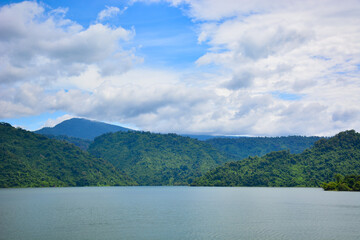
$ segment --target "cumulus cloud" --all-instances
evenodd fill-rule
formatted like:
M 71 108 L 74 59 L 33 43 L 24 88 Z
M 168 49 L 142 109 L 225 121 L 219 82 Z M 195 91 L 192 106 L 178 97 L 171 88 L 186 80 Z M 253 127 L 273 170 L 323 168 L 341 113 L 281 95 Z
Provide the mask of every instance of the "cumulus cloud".
M 247 101 L 246 107 L 241 107 L 240 113 L 244 112 L 249 113 L 249 109 L 260 117 L 268 117 L 275 131 L 282 132 L 281 128 L 287 129 L 283 132 L 325 134 L 330 134 L 342 129 L 360 127 L 356 122 L 358 115 L 352 106 L 360 101 L 354 92 L 360 90 L 359 76 L 360 48 L 360 19 L 357 15 L 360 11 L 359 1 L 348 1 L 343 4 L 330 0 L 321 2 L 307 1 L 300 2 L 296 1 L 245 1 L 227 0 L 223 1 L 185 0 L 180 2 L 189 6 L 189 14 L 198 24 L 199 29 L 198 36 L 199 43 L 205 43 L 210 46 L 207 53 L 197 60 L 199 66 L 214 64 L 228 70 L 226 74 L 230 80 L 220 81 L 218 87 L 223 88 L 252 96 L 266 96 L 272 92 L 276 92 L 283 96 L 303 96 L 291 104 L 273 95 L 270 99 L 277 108 L 266 107 L 267 111 L 262 111 L 264 104 L 253 105 L 250 100 L 244 100 L 238 97 L 238 101 Z M 256 120 L 251 126 L 264 132 L 268 132 L 265 127 L 256 126 Z
M 101 20 L 120 14 L 121 10 L 109 6 L 99 14 L 97 22 L 85 28 L 65 17 L 66 10 L 48 11 L 36 2 L 26 2 L 4 6 L 0 10 L 0 105 L 2 118 L 39 114 L 45 111 L 62 111 L 74 116 L 85 117 L 103 121 L 129 123 L 137 126 L 141 129 L 162 132 L 221 134 L 238 135 L 332 135 L 339 131 L 351 128 L 360 130 L 360 108 L 356 106 L 360 99 L 360 19 L 358 15 L 360 8 L 358 1 L 349 0 L 340 4 L 334 0 L 321 1 L 271 1 L 259 0 L 251 1 L 223 0 L 165 0 L 170 4 L 181 7 L 193 20 L 197 30 L 199 44 L 209 46 L 206 52 L 196 62 L 198 68 L 189 69 L 185 72 L 161 69 L 150 69 L 138 64 L 143 62 L 134 49 L 123 49 L 121 43 L 132 39 L 136 31 L 102 24 Z M 150 0 L 148 4 L 155 4 L 161 0 Z
M 130 65 L 134 58 L 131 54 L 127 54 L 119 45 L 119 41 L 126 41 L 132 38 L 134 31 L 118 27 L 113 28 L 106 25 L 98 24 L 90 25 L 86 30 L 80 25 L 68 19 L 64 18 L 64 10 L 59 16 L 59 11 L 48 11 L 42 6 L 34 2 L 22 2 L 17 4 L 5 5 L 0 10 L 0 69 L 1 67 L 0 79 L 1 83 L 10 83 L 18 81 L 44 81 L 42 82 L 54 81 L 60 77 L 78 75 L 91 64 L 104 64 L 111 59 L 115 64 L 117 61 L 120 67 L 126 61 L 126 65 Z M 119 58 L 121 54 L 125 57 Z
M 224 88 L 225 87 L 231 90 L 237 90 L 241 88 L 246 88 L 251 86 L 253 81 L 253 76 L 251 73 L 247 72 L 243 72 L 238 75 L 233 76 L 233 78 L 229 81 L 224 84 Z

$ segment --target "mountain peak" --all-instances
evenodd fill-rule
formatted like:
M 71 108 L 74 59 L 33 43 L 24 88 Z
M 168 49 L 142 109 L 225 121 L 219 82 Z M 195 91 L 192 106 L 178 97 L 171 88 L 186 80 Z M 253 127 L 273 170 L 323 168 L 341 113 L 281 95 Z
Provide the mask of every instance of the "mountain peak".
M 78 138 L 92 140 L 96 137 L 106 133 L 112 132 L 123 131 L 133 131 L 130 129 L 119 126 L 105 123 L 86 119 L 82 118 L 73 118 L 64 121 L 60 123 L 53 127 L 46 127 L 34 132 L 43 135 L 53 135 L 57 136 L 62 135 Z

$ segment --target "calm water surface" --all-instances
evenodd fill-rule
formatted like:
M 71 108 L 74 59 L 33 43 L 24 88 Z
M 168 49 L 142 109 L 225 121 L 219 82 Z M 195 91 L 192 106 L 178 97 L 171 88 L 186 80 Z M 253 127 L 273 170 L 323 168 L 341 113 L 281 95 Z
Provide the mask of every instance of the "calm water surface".
M 285 239 L 317 240 L 319 239 L 332 240 L 360 239 L 360 192 L 325 192 L 320 189 L 298 188 L 223 188 L 181 187 L 88 187 L 86 188 L 51 188 L 29 189 L 0 189 L 0 239 L 32 239 L 36 240 L 65 239 L 127 239 L 165 240 L 172 239 L 260 239 L 278 240 Z

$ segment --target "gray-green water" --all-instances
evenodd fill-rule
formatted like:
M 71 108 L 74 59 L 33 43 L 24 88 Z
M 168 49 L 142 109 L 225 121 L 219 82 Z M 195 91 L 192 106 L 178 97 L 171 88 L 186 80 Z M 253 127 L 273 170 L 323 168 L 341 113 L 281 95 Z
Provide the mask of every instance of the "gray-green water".
M 148 239 L 260 239 L 279 240 L 283 239 L 316 240 L 321 239 L 332 240 L 360 239 L 360 192 L 325 192 L 320 189 L 290 188 L 229 188 L 153 187 L 89 187 L 87 188 L 54 188 L 32 189 L 0 189 L 0 239 L 34 239 L 39 240 L 62 239 Z

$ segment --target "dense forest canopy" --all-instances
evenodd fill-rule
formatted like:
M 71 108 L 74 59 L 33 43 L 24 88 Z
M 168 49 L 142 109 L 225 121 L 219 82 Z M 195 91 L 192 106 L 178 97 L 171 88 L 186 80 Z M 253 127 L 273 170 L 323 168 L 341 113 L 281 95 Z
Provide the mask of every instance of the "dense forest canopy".
M 217 149 L 226 153 L 236 159 L 241 159 L 252 156 L 262 156 L 268 153 L 275 151 L 288 150 L 292 153 L 301 153 L 306 149 L 312 147 L 316 141 L 322 138 L 320 137 L 289 136 L 285 137 L 238 137 L 226 138 L 222 137 L 214 138 L 205 141 Z
M 223 163 L 231 160 L 207 143 L 187 137 L 183 137 L 175 134 L 158 134 L 147 132 L 117 132 L 102 135 L 96 138 L 89 148 L 88 151 L 95 156 L 107 160 L 133 178 L 141 185 L 186 185 L 190 183 L 197 177 Z
M 45 136 L 52 139 L 55 139 L 70 143 L 71 143 L 78 147 L 84 151 L 88 151 L 87 150 L 89 146 L 92 142 L 92 140 L 78 138 L 66 136 L 67 135 L 52 135 L 42 134 Z
M 360 175 L 351 175 L 343 176 L 340 174 L 336 174 L 334 178 L 335 178 L 335 183 L 334 181 L 332 182 L 324 183 L 320 186 L 326 191 L 360 191 Z
M 357 189 L 357 185 L 350 185 L 347 177 L 343 178 L 344 182 L 330 182 L 336 174 L 356 176 L 360 174 L 360 134 L 353 130 L 342 132 L 331 138 L 305 137 L 251 138 L 217 138 L 201 141 L 189 137 L 185 137 L 174 134 L 160 134 L 136 131 L 120 131 L 101 135 L 92 140 L 80 139 L 65 135 L 61 136 L 45 136 L 14 128 L 10 124 L 0 123 L 0 187 L 76 186 L 105 185 L 180 185 L 207 186 L 292 186 L 318 187 L 325 182 L 329 182 L 327 188 L 343 189 L 345 182 L 350 189 Z M 84 152 L 80 148 L 89 150 Z M 242 159 L 241 157 L 253 155 Z M 312 148 L 304 149 L 308 146 Z
M 72 144 L 65 142 L 52 139 L 20 129 L 14 128 L 10 125 L 5 123 L 0 123 L 0 187 L 37 187 L 60 186 L 86 186 L 119 185 L 131 185 L 136 183 L 129 178 L 121 173 L 111 164 L 107 161 L 95 158 Z
M 300 154 L 292 154 L 288 151 L 281 151 L 269 153 L 262 157 L 250 157 L 240 161 L 230 162 L 207 173 L 193 182 L 193 185 L 200 186 L 283 186 L 292 187 L 296 186 L 319 187 L 321 183 L 330 181 L 336 173 L 347 175 L 360 175 L 360 134 L 352 130 L 340 133 L 329 139 L 321 139 L 315 143 L 314 147 L 306 150 Z
M 305 149 L 310 147 L 321 137 L 307 137 L 299 136 L 277 137 L 238 137 L 224 136 L 196 135 L 186 134 L 181 136 L 194 138 L 195 139 L 205 141 L 217 149 L 236 159 L 240 159 L 251 156 L 262 156 L 273 151 L 286 150 L 290 150 L 291 153 L 300 153 Z M 72 118 L 74 119 L 67 120 L 51 128 L 44 128 L 35 132 L 49 137 L 66 141 L 74 144 L 84 150 L 86 150 L 94 138 L 103 134 L 111 132 L 124 131 L 134 131 L 129 129 L 105 123 L 84 119 Z

